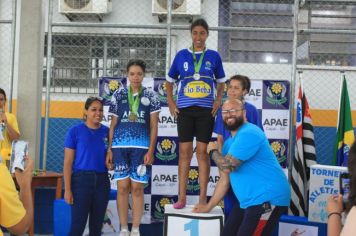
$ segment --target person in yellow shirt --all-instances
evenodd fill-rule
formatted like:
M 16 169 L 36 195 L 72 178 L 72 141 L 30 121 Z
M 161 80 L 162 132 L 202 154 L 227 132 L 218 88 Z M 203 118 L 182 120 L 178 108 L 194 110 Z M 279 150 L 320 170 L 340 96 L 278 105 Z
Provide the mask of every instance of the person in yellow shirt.
M 15 140 L 19 139 L 20 135 L 20 131 L 19 130 L 17 121 L 16 116 L 11 113 L 5 111 L 6 99 L 6 95 L 5 91 L 1 88 L 0 89 L 0 130 L 2 131 L 2 135 L 0 135 L 0 152 L 2 156 L 5 163 L 10 159 L 11 145 L 13 140 Z
M 33 203 L 32 198 L 31 187 L 33 167 L 33 161 L 30 157 L 26 157 L 25 165 L 26 167 L 24 171 L 16 170 L 15 174 L 16 180 L 20 188 L 20 192 L 18 193 L 11 175 L 8 170 L 4 163 L 0 161 L 0 225 L 8 229 L 11 233 L 16 234 L 23 234 L 27 232 L 33 221 Z M 3 236 L 1 229 L 0 230 L 0 236 Z

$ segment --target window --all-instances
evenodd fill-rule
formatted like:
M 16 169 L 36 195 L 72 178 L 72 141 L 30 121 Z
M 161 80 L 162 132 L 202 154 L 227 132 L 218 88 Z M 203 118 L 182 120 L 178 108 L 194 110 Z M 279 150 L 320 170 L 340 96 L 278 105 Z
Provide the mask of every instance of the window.
M 165 77 L 166 41 L 165 37 L 158 36 L 126 35 L 107 35 L 103 36 L 83 35 L 53 34 L 52 55 L 52 73 L 51 86 L 54 92 L 87 93 L 94 93 L 97 91 L 98 79 L 103 76 L 116 77 L 121 77 L 126 75 L 126 65 L 129 60 L 133 58 L 138 58 L 142 59 L 147 63 L 146 74 L 147 77 Z M 44 60 L 44 79 L 43 86 L 46 86 L 46 60 Z M 45 48 L 45 59 L 47 57 Z
M 224 61 L 229 62 L 266 63 L 291 63 L 293 35 L 292 33 L 276 32 L 267 32 L 255 30 L 256 31 L 241 31 L 219 32 L 219 50 L 221 53 Z M 267 2 L 239 1 L 234 0 L 227 4 L 220 4 L 226 10 L 220 10 L 220 14 L 228 15 L 230 17 L 219 17 L 220 21 L 219 24 L 226 26 L 258 28 L 268 27 L 279 28 L 285 28 L 292 29 L 293 25 L 293 5 L 294 1 L 271 1 Z

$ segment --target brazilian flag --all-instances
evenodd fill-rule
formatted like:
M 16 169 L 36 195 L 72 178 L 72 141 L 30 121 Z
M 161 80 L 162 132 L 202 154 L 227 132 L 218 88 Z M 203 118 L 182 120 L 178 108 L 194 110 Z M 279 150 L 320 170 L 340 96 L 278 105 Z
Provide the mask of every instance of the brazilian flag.
M 342 83 L 339 112 L 338 118 L 337 137 L 334 149 L 333 162 L 334 165 L 343 166 L 347 166 L 347 162 L 350 148 L 355 139 L 352 124 L 352 118 L 349 98 L 345 76 L 343 76 Z

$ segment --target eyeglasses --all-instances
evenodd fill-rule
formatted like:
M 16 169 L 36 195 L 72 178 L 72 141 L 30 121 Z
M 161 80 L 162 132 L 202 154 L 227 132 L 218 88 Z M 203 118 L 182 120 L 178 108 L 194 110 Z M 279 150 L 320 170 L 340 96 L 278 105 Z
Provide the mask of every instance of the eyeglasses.
M 229 114 L 233 115 L 237 114 L 238 111 L 242 111 L 245 109 L 232 109 L 228 110 L 222 110 L 222 115 L 226 115 Z

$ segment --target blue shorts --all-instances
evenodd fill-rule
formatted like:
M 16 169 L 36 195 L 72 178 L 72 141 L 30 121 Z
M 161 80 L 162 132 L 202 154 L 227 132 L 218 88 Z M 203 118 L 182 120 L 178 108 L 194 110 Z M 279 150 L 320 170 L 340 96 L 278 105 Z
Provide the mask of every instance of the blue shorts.
M 114 171 L 113 180 L 122 180 L 130 177 L 132 181 L 143 183 L 148 183 L 151 171 L 151 166 L 149 165 L 146 166 L 146 173 L 141 176 L 137 174 L 138 167 L 144 163 L 144 155 L 147 153 L 148 149 L 136 148 L 112 148 Z

